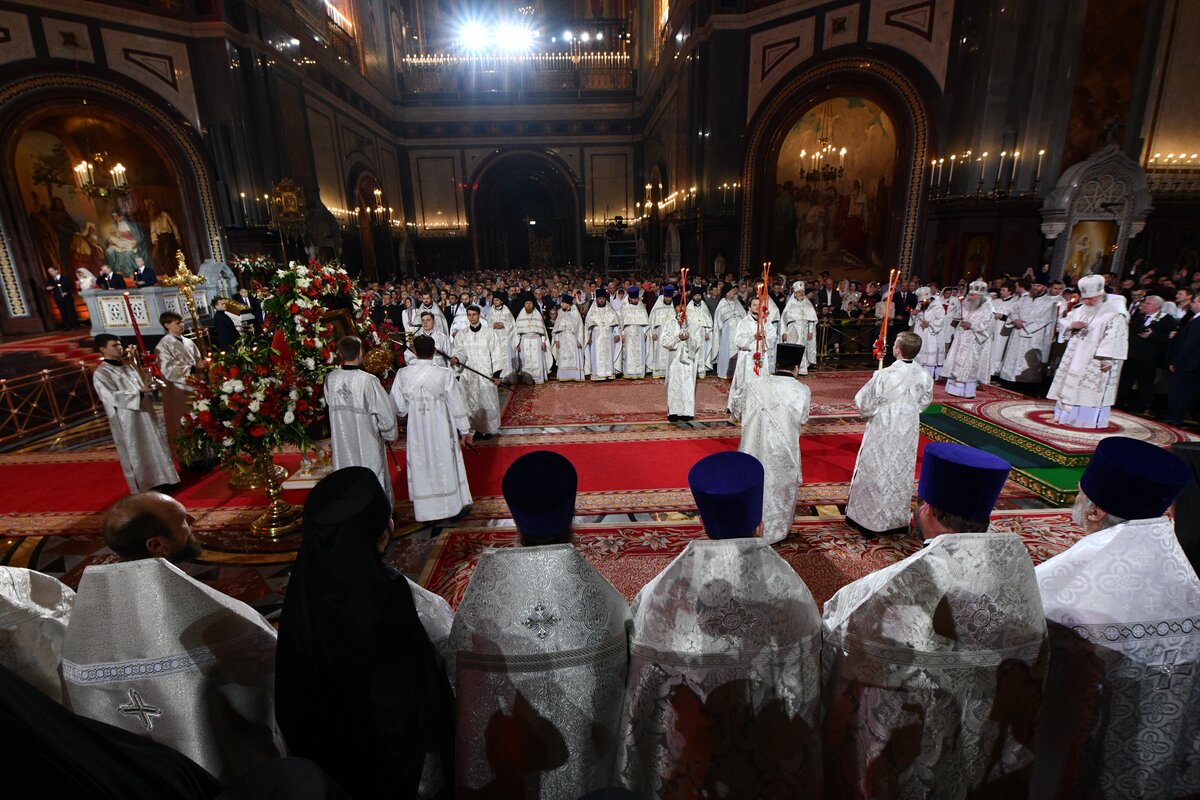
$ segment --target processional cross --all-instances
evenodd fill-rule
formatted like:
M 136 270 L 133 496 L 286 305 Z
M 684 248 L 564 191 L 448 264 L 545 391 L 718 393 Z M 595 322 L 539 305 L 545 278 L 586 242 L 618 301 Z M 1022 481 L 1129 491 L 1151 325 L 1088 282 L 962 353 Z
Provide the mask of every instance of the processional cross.
M 207 357 L 208 353 L 207 343 L 202 334 L 195 308 L 194 297 L 195 287 L 206 282 L 204 277 L 194 274 L 188 269 L 184 252 L 180 250 L 175 253 L 178 265 L 175 272 L 161 280 L 163 284 L 177 288 L 184 301 L 192 320 L 197 344 L 203 356 Z

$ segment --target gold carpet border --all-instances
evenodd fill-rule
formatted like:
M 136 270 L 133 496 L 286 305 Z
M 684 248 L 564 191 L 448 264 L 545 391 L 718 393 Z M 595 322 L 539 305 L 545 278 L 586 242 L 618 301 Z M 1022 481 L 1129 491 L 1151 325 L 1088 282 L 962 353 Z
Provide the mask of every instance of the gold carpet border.
M 1069 454 L 1037 441 L 1016 433 L 1009 429 L 979 417 L 950 404 L 943 404 L 942 411 L 946 416 L 1037 455 L 1064 467 L 1084 467 L 1091 461 L 1091 454 Z

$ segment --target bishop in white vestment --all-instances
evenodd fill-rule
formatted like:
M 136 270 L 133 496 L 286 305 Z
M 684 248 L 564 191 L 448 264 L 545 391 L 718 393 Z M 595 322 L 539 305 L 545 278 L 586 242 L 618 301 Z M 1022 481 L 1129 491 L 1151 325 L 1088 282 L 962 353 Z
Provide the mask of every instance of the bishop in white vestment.
M 916 292 L 918 304 L 910 316 L 910 325 L 913 333 L 919 337 L 921 345 L 916 361 L 930 376 L 933 381 L 939 378 L 944 363 L 945 351 L 941 344 L 943 329 L 949 325 L 943 305 L 933 297 L 931 290 L 927 287 L 919 287 Z
M 705 457 L 690 470 L 689 481 L 708 539 L 694 541 L 640 591 L 633 604 L 629 676 L 622 720 L 617 780 L 644 798 L 722 797 L 755 798 L 821 797 L 820 720 L 820 617 L 808 587 L 779 555 L 756 535 L 762 513 L 763 467 L 748 454 L 725 451 Z
M 520 376 L 528 375 L 535 385 L 544 383 L 554 362 L 545 322 L 541 312 L 537 311 L 531 298 L 527 298 L 516 320 L 515 328 L 516 342 L 517 371 Z
M 1193 478 L 1191 469 L 1176 456 L 1147 442 L 1112 435 L 1102 440 L 1080 481 L 1074 516 L 1087 535 L 1067 550 L 1036 567 L 1050 638 L 1050 661 L 1031 798 L 1179 798 L 1200 796 L 1200 615 L 1200 581 L 1179 544 L 1171 519 L 1163 515 Z
M 733 285 L 726 285 L 726 291 L 715 312 L 714 326 L 718 339 L 718 347 L 715 370 L 718 377 L 725 379 L 731 379 L 736 366 L 738 351 L 734 342 L 735 331 L 738 324 L 746 315 L 746 310 L 737 295 L 737 287 Z
M 468 324 L 455 336 L 451 363 L 457 373 L 472 432 L 484 439 L 489 438 L 500 430 L 500 408 L 497 383 L 507 364 L 507 343 L 497 336 L 495 330 L 480 322 L 478 307 L 472 305 L 466 313 Z
M 164 430 L 155 411 L 149 388 L 134 367 L 124 365 L 121 359 L 124 353 L 119 338 L 111 334 L 100 334 L 95 339 L 95 346 L 104 359 L 93 374 L 93 386 L 107 416 L 120 464 L 131 493 L 147 491 L 161 485 L 176 484 L 180 479 L 174 466 Z
M 918 798 L 1025 797 L 1032 767 L 1045 664 L 1045 624 L 1032 563 L 1018 535 L 960 531 L 960 525 L 984 526 L 1010 470 L 1007 462 L 964 445 L 933 443 L 926 448 L 919 491 L 924 504 L 917 520 L 927 546 L 913 555 L 843 587 L 825 604 L 823 653 L 825 781 L 828 797 Z
M 869 538 L 882 534 L 901 535 L 907 533 L 910 522 L 916 460 L 920 434 L 920 413 L 932 402 L 933 380 L 928 371 L 914 362 L 915 350 L 924 346 L 913 332 L 901 332 L 893 348 L 894 362 L 883 370 L 878 370 L 856 395 L 855 403 L 867 423 L 856 461 L 846 511 L 846 522 Z
M 586 349 L 591 381 L 612 380 L 619 369 L 621 354 L 620 320 L 617 313 L 609 303 L 608 291 L 600 287 L 595 294 L 595 301 L 589 309 L 584 322 Z
M 628 288 L 628 300 L 619 311 L 620 328 L 622 341 L 621 352 L 621 371 L 624 378 L 645 378 L 647 367 L 649 318 L 644 305 L 641 301 L 639 287 L 633 285 Z
M 58 671 L 61 648 L 74 603 L 76 593 L 54 577 L 28 569 L 3 566 L 0 570 L 0 664 L 57 702 L 61 702 L 61 689 Z
M 332 466 L 335 471 L 350 466 L 364 466 L 375 474 L 390 504 L 395 505 L 386 443 L 395 441 L 399 434 L 395 407 L 377 377 L 362 368 L 362 344 L 356 337 L 346 336 L 336 345 L 343 362 L 342 368 L 328 373 L 324 383 L 324 396 L 328 410 L 331 433 Z
M 1122 365 L 1127 356 L 1129 319 L 1123 296 L 1105 295 L 1103 277 L 1089 274 L 1078 281 L 1082 302 L 1058 323 L 1060 334 L 1067 344 L 1046 398 L 1056 400 L 1055 421 L 1065 426 L 1081 428 L 1106 428 L 1117 393 Z
M 667 399 L 668 421 L 689 421 L 695 416 L 695 389 L 698 368 L 696 350 L 697 346 L 685 324 L 682 328 L 677 317 L 672 316 L 666 320 L 660 334 L 660 342 L 669 354 L 669 363 L 667 368 L 665 384 Z M 682 306 L 683 297 L 675 299 L 674 307 Z
M 1008 341 L 1000 371 L 1001 380 L 1010 382 L 1031 383 L 1040 383 L 1043 378 L 1055 329 L 1057 304 L 1046 301 L 1045 286 L 1024 281 L 1019 285 L 1017 298 L 1010 307 L 1007 324 L 1009 328 Z
M 765 467 L 766 475 L 763 496 L 763 540 L 770 545 L 786 539 L 794 518 L 798 488 L 803 479 L 799 439 L 802 426 L 808 420 L 811 404 L 811 389 L 796 379 L 805 357 L 803 345 L 779 343 L 776 354 L 776 373 L 748 382 L 738 451 L 754 456 Z
M 564 293 L 561 298 L 561 307 L 553 328 L 553 349 L 554 359 L 557 364 L 556 378 L 560 381 L 582 381 L 586 379 L 588 369 L 584 344 L 586 340 L 583 320 L 570 295 Z
M 432 364 L 432 339 L 417 337 L 414 342 L 417 360 L 398 372 L 391 391 L 392 400 L 399 415 L 408 417 L 406 451 L 408 489 L 417 521 L 429 521 L 454 517 L 472 502 L 462 454 L 458 442 L 470 442 L 470 424 L 461 389 L 451 370 Z
M 986 282 L 976 281 L 970 284 L 970 290 L 966 302 L 963 306 L 961 319 L 952 341 L 942 372 L 946 379 L 946 392 L 952 396 L 974 398 L 978 383 L 988 384 L 991 376 L 991 349 L 992 331 L 995 319 L 987 293 Z
M 805 293 L 805 285 L 803 281 L 797 281 L 792 284 L 792 292 L 787 301 L 782 315 L 783 337 L 782 341 L 804 346 L 804 361 L 800 368 L 800 374 L 807 374 L 809 366 L 815 364 L 817 351 L 816 338 L 817 315 L 815 309 Z

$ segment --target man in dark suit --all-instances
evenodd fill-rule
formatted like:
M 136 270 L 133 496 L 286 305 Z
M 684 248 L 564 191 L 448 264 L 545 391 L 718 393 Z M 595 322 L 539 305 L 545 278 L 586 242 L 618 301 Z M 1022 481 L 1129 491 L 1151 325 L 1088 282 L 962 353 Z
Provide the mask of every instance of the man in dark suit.
M 47 291 L 51 291 L 54 300 L 60 311 L 64 330 L 75 330 L 79 325 L 74 303 L 74 290 L 73 281 L 63 276 L 57 267 L 50 267 L 48 271 L 50 278 L 50 284 L 45 287 Z
M 836 309 L 841 310 L 842 299 L 839 291 L 834 288 L 834 282 L 831 276 L 824 279 L 824 286 L 817 293 L 817 297 L 816 302 L 819 312 L 825 308 Z
M 218 298 L 214 304 L 215 311 L 213 317 L 214 336 L 218 349 L 224 351 L 230 350 L 235 346 L 240 334 L 238 327 L 232 316 L 226 309 L 226 298 Z
M 135 286 L 142 288 L 156 285 L 157 281 L 157 276 L 153 269 L 146 265 L 141 257 L 135 257 L 134 261 L 136 269 L 133 278 Z
M 1156 370 L 1163 365 L 1167 347 L 1178 324 L 1174 317 L 1162 311 L 1163 299 L 1156 295 L 1150 295 L 1143 299 L 1138 310 L 1130 318 L 1128 353 L 1122 372 L 1118 389 L 1117 406 L 1132 413 L 1144 415 L 1152 402 Z
M 1195 315 L 1191 310 L 1191 305 L 1195 292 L 1189 288 L 1181 288 L 1176 291 L 1175 298 L 1176 305 L 1180 312 L 1183 312 L 1179 320 L 1180 328 Z
M 910 281 L 898 281 L 896 291 L 893 298 L 893 304 L 895 308 L 895 316 L 894 323 L 889 328 L 894 327 L 896 333 L 908 330 L 911 314 L 917 305 L 916 291 L 916 280 Z
M 1194 297 L 1190 305 L 1191 319 L 1182 327 L 1171 341 L 1167 356 L 1168 369 L 1171 373 L 1167 407 L 1167 423 L 1178 425 L 1183 423 L 1188 411 L 1194 404 L 1197 396 L 1200 392 L 1200 321 L 1196 315 L 1200 313 L 1200 297 Z
M 97 278 L 97 288 L 101 289 L 116 290 L 125 289 L 127 285 L 124 278 L 121 274 L 113 272 L 108 265 L 102 265 Z

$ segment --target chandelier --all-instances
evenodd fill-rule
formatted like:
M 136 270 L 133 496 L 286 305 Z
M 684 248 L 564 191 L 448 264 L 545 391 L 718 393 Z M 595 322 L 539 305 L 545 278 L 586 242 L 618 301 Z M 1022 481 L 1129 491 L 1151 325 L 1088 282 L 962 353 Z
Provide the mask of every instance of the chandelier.
M 801 171 L 806 182 L 812 184 L 831 184 L 841 179 L 844 174 L 845 157 L 848 151 L 845 147 L 839 148 L 832 140 L 833 116 L 832 101 L 826 101 L 819 109 L 817 147 L 811 154 L 802 149 L 800 156 L 809 160 L 808 168 Z
M 93 148 L 90 134 L 93 120 L 89 118 L 84 128 L 84 152 L 92 152 L 92 158 L 83 160 L 73 168 L 78 189 L 91 198 L 122 197 L 129 192 L 127 170 L 120 162 L 110 168 L 106 168 L 105 160 L 107 153 L 98 148 Z

